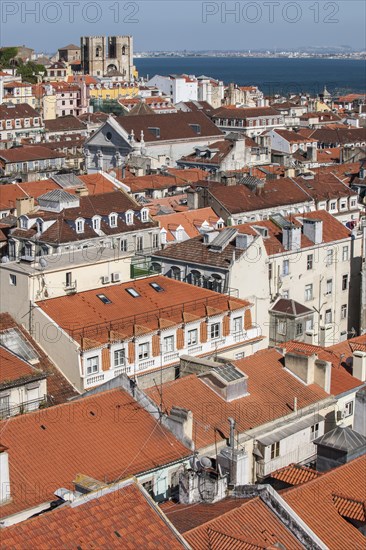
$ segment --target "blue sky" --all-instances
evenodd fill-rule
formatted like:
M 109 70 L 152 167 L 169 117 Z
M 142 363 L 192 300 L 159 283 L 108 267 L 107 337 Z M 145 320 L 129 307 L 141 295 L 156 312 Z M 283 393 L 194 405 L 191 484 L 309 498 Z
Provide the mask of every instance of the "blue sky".
M 39 51 L 52 52 L 69 43 L 79 44 L 81 35 L 130 34 L 134 35 L 135 51 L 147 50 L 252 49 L 266 48 L 271 49 L 293 48 L 305 46 L 317 46 L 321 47 L 347 45 L 357 49 L 366 49 L 365 39 L 366 2 L 355 0 L 332 1 L 302 0 L 295 2 L 279 0 L 268 0 L 236 2 L 204 2 L 197 0 L 171 1 L 151 0 L 139 1 L 97 0 L 58 0 L 16 1 L 3 0 L 1 7 L 1 45 L 25 44 Z

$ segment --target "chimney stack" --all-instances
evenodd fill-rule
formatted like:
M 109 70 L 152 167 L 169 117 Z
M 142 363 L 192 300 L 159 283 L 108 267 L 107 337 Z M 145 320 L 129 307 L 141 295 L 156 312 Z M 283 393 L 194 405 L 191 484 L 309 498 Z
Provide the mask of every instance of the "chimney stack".
M 302 220 L 303 224 L 303 234 L 311 240 L 315 244 L 321 244 L 323 241 L 323 222 L 324 221 L 310 218 L 305 218 Z
M 366 352 L 360 351 L 355 350 L 353 353 L 353 373 L 352 371 L 353 376 L 363 382 L 365 382 L 366 380 Z
M 16 199 L 16 209 L 17 215 L 18 217 L 22 215 L 27 214 L 33 210 L 34 210 L 34 198 L 29 196 L 25 197 L 19 198 Z
M 295 225 L 291 223 L 284 227 L 283 226 L 282 235 L 282 243 L 285 249 L 291 251 L 299 250 L 301 247 L 301 227 Z
M 307 146 L 307 159 L 314 163 L 317 162 L 317 148 L 312 146 Z

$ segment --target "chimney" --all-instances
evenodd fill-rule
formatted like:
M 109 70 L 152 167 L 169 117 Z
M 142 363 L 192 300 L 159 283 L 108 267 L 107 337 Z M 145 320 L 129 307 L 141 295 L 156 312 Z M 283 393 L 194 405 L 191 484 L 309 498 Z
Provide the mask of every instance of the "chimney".
M 191 442 L 193 435 L 193 414 L 191 411 L 184 408 L 173 406 L 170 413 L 169 418 L 169 426 L 174 435 L 181 441 L 187 440 Z
M 366 352 L 360 351 L 355 350 L 353 353 L 353 373 L 352 371 L 353 376 L 363 382 L 365 382 L 366 380 Z
M 229 445 L 230 448 L 233 449 L 235 448 L 235 420 L 231 417 L 228 418 L 228 419 L 230 426 Z
M 285 368 L 294 374 L 294 375 L 302 380 L 304 384 L 309 385 L 314 383 L 315 362 L 319 357 L 315 354 L 307 355 L 299 351 L 299 352 L 294 351 L 292 352 L 287 352 L 285 355 Z
M 312 146 L 307 146 L 307 159 L 314 163 L 317 162 L 317 148 Z
M 34 198 L 29 196 L 27 197 L 17 198 L 16 201 L 16 208 L 17 216 L 21 216 L 22 215 L 27 214 L 33 210 L 34 210 Z
M 285 358 L 285 368 L 291 372 L 306 385 L 316 384 L 321 387 L 324 391 L 330 393 L 331 372 L 332 366 L 330 362 L 319 360 L 316 353 L 309 355 L 300 351 L 293 350 L 295 351 L 286 353 Z M 297 399 L 296 401 L 296 407 L 297 405 Z
M 10 500 L 10 485 L 9 464 L 9 459 L 7 449 L 4 445 L 0 445 L 0 505 Z
M 245 250 L 250 246 L 254 239 L 253 235 L 243 234 L 245 233 L 238 233 L 236 237 L 235 244 L 236 248 L 240 249 Z
M 282 243 L 285 249 L 290 251 L 299 250 L 301 247 L 301 227 L 296 226 L 292 223 L 282 228 Z
M 315 244 L 321 244 L 323 240 L 323 221 L 309 218 L 305 218 L 302 220 L 303 224 L 303 234 L 311 240 Z
M 199 194 L 198 192 L 191 189 L 187 189 L 187 202 L 188 210 L 195 210 L 199 208 Z

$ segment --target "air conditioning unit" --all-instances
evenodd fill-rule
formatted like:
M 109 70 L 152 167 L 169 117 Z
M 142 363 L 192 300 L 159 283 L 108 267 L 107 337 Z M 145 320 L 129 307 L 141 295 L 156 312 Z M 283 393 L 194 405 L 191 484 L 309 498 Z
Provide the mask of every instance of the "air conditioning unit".
M 110 277 L 108 276 L 103 276 L 102 279 L 102 284 L 106 284 L 110 283 Z
M 118 272 L 112 274 L 112 282 L 119 282 L 120 280 L 120 273 Z

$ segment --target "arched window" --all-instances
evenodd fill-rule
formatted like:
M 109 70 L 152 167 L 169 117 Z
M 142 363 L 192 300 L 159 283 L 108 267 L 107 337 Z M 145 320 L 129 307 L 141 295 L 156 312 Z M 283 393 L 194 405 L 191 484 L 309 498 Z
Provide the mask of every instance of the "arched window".
M 96 48 L 95 55 L 97 58 L 101 57 L 101 52 L 102 50 L 101 46 L 97 46 Z
M 43 231 L 43 220 L 39 218 L 36 223 L 37 223 L 37 233 L 42 233 Z
M 84 231 L 84 226 L 85 220 L 83 218 L 79 218 L 75 221 L 76 231 L 78 233 L 83 233 Z
M 117 227 L 117 225 L 118 215 L 115 213 L 111 213 L 109 216 L 109 223 L 110 227 Z
M 180 268 L 176 266 L 172 266 L 170 272 L 170 278 L 180 281 L 181 279 L 181 270 Z
M 151 266 L 151 270 L 155 273 L 161 273 L 162 268 L 160 263 L 154 262 L 152 262 Z
M 126 46 L 122 46 L 122 55 L 126 55 Z
M 222 293 L 222 284 L 223 283 L 221 275 L 213 274 L 211 280 L 211 289 L 214 291 Z
M 190 283 L 196 286 L 202 286 L 202 277 L 200 272 L 196 270 L 192 270 L 190 273 Z
M 130 210 L 126 212 L 126 224 L 128 225 L 132 225 L 133 223 L 133 211 Z
M 94 230 L 100 230 L 100 228 L 101 220 L 99 216 L 94 216 L 92 219 L 92 226 Z

